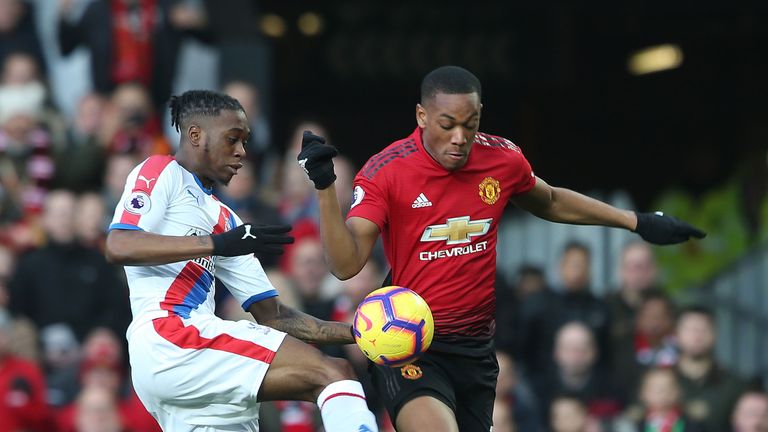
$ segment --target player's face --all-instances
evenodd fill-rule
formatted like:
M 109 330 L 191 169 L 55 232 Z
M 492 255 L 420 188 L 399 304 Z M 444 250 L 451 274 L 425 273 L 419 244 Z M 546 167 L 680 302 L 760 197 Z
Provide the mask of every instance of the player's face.
M 205 165 L 207 169 L 206 177 L 212 181 L 227 185 L 232 178 L 243 165 L 243 160 L 245 156 L 245 143 L 249 140 L 250 130 L 245 113 L 241 111 L 223 110 L 219 116 L 207 127 L 206 139 L 203 146 Z
M 475 135 L 478 131 L 481 111 L 482 106 L 477 93 L 459 94 L 453 94 L 437 93 L 434 97 L 417 106 L 417 122 L 423 130 L 422 137 L 427 152 L 442 166 L 448 170 L 455 170 L 464 166 L 467 161 Z

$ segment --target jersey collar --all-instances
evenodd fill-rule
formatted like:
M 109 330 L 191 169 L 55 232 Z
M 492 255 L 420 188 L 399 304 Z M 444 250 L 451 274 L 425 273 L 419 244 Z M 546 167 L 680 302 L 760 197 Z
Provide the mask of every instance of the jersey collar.
M 202 191 L 208 195 L 212 195 L 213 190 L 212 186 L 211 188 L 206 188 L 196 174 L 192 173 L 191 173 L 197 184 L 202 190 Z

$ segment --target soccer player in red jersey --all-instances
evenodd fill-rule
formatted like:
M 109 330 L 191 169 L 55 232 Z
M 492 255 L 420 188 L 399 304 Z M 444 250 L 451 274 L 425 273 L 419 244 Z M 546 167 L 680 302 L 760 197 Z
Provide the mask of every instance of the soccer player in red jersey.
M 421 86 L 421 101 L 416 107 L 417 127 L 409 136 L 394 143 L 369 159 L 354 179 L 354 201 L 345 222 L 336 197 L 332 159 L 338 151 L 310 131 L 305 132 L 298 160 L 318 189 L 321 235 L 332 272 L 340 279 L 347 279 L 359 272 L 368 259 L 380 234 L 391 269 L 391 279 L 384 283 L 413 288 L 430 304 L 435 322 L 435 336 L 429 351 L 413 363 L 418 373 L 401 373 L 400 369 L 370 364 L 373 382 L 383 399 L 398 431 L 488 431 L 492 424 L 492 413 L 498 367 L 493 349 L 495 303 L 494 296 L 497 231 L 505 205 L 509 202 L 546 220 L 562 223 L 606 226 L 632 230 L 651 243 L 668 244 L 683 242 L 692 237 L 703 238 L 705 234 L 689 224 L 661 213 L 640 213 L 615 207 L 566 188 L 553 187 L 535 175 L 520 148 L 505 138 L 478 132 L 482 106 L 480 82 L 471 72 L 456 66 L 443 66 L 426 75 Z

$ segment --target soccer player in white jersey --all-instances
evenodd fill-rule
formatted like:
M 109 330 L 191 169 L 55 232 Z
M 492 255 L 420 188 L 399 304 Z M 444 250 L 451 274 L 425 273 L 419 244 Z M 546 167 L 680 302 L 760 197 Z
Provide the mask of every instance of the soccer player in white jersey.
M 363 389 L 350 365 L 345 360 L 328 357 L 307 343 L 353 344 L 350 324 L 323 321 L 282 305 L 253 252 L 279 254 L 284 244 L 292 242 L 287 226 L 263 226 L 244 222 L 211 194 L 214 183 L 227 184 L 243 164 L 250 129 L 242 106 L 232 97 L 211 91 L 195 90 L 170 98 L 172 121 L 181 134 L 179 149 L 174 156 L 155 155 L 142 162 L 130 174 L 107 237 L 106 252 L 109 261 L 124 265 L 129 285 L 133 320 L 127 332 L 133 384 L 139 397 L 165 431 L 258 431 L 258 402 L 270 400 L 304 400 L 318 403 L 326 431 L 378 431 L 374 415 L 368 410 Z M 214 315 L 214 275 L 257 321 L 225 321 Z

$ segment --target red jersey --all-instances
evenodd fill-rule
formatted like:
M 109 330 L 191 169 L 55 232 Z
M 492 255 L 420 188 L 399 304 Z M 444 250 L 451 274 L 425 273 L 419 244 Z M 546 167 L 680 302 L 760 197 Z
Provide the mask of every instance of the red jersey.
M 0 360 L 0 431 L 50 431 L 52 425 L 49 408 L 46 402 L 46 388 L 44 375 L 37 364 L 27 360 L 12 356 L 8 356 Z
M 456 171 L 447 171 L 427 153 L 421 140 L 421 129 L 417 128 L 409 137 L 395 142 L 368 160 L 354 180 L 354 197 L 352 207 L 347 217 L 360 217 L 375 222 L 381 231 L 384 249 L 392 270 L 392 284 L 407 287 L 419 293 L 429 304 L 435 319 L 435 341 L 488 340 L 494 333 L 496 256 L 497 230 L 506 204 L 512 196 L 529 191 L 535 184 L 535 177 L 529 164 L 518 147 L 507 139 L 478 132 L 465 165 Z

